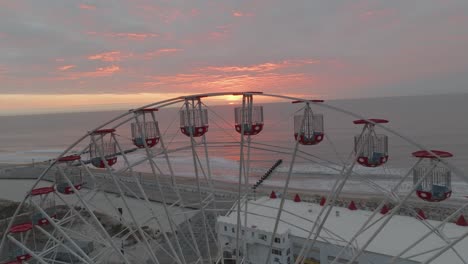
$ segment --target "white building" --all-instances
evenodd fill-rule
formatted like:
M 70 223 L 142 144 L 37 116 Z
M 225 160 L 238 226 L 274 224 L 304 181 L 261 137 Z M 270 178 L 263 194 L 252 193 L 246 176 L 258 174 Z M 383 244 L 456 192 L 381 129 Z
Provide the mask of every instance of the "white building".
M 297 203 L 290 200 L 286 200 L 273 245 L 270 260 L 270 264 L 289 264 L 294 262 L 306 240 L 309 233 L 322 207 L 317 204 L 301 202 Z M 247 226 L 244 222 L 245 203 L 240 216 L 242 226 L 239 251 L 245 263 L 251 263 L 260 264 L 265 262 L 269 250 L 276 217 L 281 199 L 271 199 L 267 197 L 263 197 L 257 200 L 248 202 Z M 306 255 L 306 263 L 331 263 L 339 253 L 342 248 L 353 236 L 373 212 L 359 210 L 353 211 L 346 208 L 334 207 L 314 247 Z M 407 248 L 430 230 L 421 220 L 411 217 L 395 215 L 388 223 L 355 263 L 376 263 L 380 264 L 389 262 L 391 258 Z M 236 259 L 236 225 L 238 217 L 236 209 L 225 216 L 218 217 L 217 226 L 218 239 L 225 258 L 225 263 L 235 263 L 227 259 Z M 435 234 L 431 234 L 416 246 L 403 255 L 403 259 L 396 262 L 406 264 L 421 263 L 434 254 L 433 251 L 446 245 L 445 241 Z M 468 238 L 465 238 L 454 247 L 459 253 L 460 257 L 452 250 L 448 250 L 431 263 L 452 264 L 462 264 L 468 262 Z M 449 238 L 453 239 L 467 232 L 468 228 L 446 223 L 442 229 Z M 380 225 L 376 223 L 358 236 L 356 240 L 357 245 L 363 245 Z M 337 263 L 347 263 L 350 257 L 347 253 L 341 255 Z M 425 220 L 433 226 L 438 226 L 439 221 Z M 387 216 L 378 215 L 376 219 L 384 220 Z

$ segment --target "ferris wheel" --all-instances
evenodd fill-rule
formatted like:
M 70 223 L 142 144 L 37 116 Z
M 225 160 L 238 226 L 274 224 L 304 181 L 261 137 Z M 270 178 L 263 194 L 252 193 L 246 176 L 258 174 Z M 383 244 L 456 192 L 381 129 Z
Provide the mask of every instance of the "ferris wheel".
M 453 173 L 467 183 L 468 178 L 448 161 L 453 155 L 446 151 L 428 149 L 390 128 L 388 120 L 365 117 L 337 107 L 322 101 L 256 92 L 239 92 L 190 95 L 162 101 L 131 110 L 95 128 L 73 143 L 45 169 L 19 206 L 3 233 L 0 248 L 0 263 L 267 263 L 449 263 L 468 263 L 468 257 L 462 247 L 468 243 L 468 225 L 463 217 L 468 201 L 452 197 Z M 327 132 L 327 115 L 331 112 L 354 124 L 359 131 L 354 135 L 349 135 L 350 148 L 344 148 L 335 142 L 332 132 Z M 390 148 L 392 138 L 397 138 L 413 149 L 407 156 L 409 164 L 402 176 L 390 177 L 387 165 L 392 159 Z M 280 125 L 273 124 L 279 117 L 269 118 L 267 108 L 256 103 L 257 99 L 265 97 L 291 103 L 289 118 Z M 237 96 L 241 102 L 240 106 L 228 108 L 230 114 L 209 104 L 210 97 Z M 322 168 L 335 173 L 316 176 L 314 172 L 301 173 L 300 179 L 318 185 L 316 189 L 301 185 L 297 177 L 299 164 Z M 230 160 L 216 163 L 220 154 L 230 152 Z M 269 127 L 281 128 L 284 132 L 270 133 L 267 138 Z M 441 212 L 444 203 L 451 203 L 446 211 Z M 433 208 L 432 212 L 420 210 L 422 207 Z M 280 158 L 265 161 L 262 156 Z M 287 140 L 277 140 L 284 135 L 289 135 Z M 358 193 L 364 189 L 372 191 L 366 194 Z M 377 175 L 387 175 L 382 181 Z M 321 188 L 323 181 L 328 188 Z

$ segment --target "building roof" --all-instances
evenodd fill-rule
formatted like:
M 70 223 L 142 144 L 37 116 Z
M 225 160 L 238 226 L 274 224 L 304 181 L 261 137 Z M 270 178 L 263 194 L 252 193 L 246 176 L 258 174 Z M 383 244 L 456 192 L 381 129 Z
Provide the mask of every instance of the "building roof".
M 392 256 L 395 256 L 426 234 L 429 230 L 425 223 L 413 217 L 395 215 L 369 246 L 366 251 Z M 352 211 L 346 208 L 334 207 L 326 222 L 319 238 L 323 242 L 328 242 L 338 245 L 343 245 L 352 238 L 373 212 L 360 210 Z M 290 200 L 285 200 L 284 209 L 279 224 L 277 233 L 281 234 L 288 231 L 294 236 L 307 238 L 309 232 L 322 207 L 317 204 L 302 202 L 297 203 Z M 273 232 L 275 220 L 281 199 L 271 199 L 267 197 L 263 197 L 254 201 L 249 201 L 248 208 L 247 227 L 255 226 L 256 229 L 268 232 Z M 424 261 L 435 253 L 431 251 L 447 245 L 439 236 L 432 234 L 402 256 L 415 261 Z M 443 228 L 444 233 L 450 240 L 468 232 L 468 227 L 462 227 L 448 222 Z M 378 215 L 374 219 L 381 219 L 378 223 L 369 228 L 357 238 L 358 245 L 363 245 L 373 234 L 387 216 Z M 448 250 L 432 263 L 463 263 L 453 250 Z M 464 260 L 468 260 L 468 237 L 456 244 L 455 248 Z M 219 216 L 218 222 L 237 224 L 237 210 L 233 210 L 228 216 Z M 426 220 L 426 223 L 436 226 L 441 223 L 440 221 Z M 241 211 L 241 221 L 244 226 L 244 215 Z M 338 217 L 335 211 L 340 212 Z

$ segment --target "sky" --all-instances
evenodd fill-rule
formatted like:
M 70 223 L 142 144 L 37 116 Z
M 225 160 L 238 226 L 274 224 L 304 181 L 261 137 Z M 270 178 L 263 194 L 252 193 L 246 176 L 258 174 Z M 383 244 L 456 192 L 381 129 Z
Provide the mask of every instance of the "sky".
M 30 113 L 53 111 L 108 109 L 144 104 L 186 94 L 213 92 L 246 91 L 261 91 L 302 97 L 328 99 L 415 95 L 468 92 L 468 0 L 394 0 L 390 1 L 354 0 L 270 0 L 201 0 L 197 1 L 135 0 L 79 1 L 67 0 L 0 0 L 0 114 Z M 231 102 L 232 97 L 218 98 L 218 103 Z

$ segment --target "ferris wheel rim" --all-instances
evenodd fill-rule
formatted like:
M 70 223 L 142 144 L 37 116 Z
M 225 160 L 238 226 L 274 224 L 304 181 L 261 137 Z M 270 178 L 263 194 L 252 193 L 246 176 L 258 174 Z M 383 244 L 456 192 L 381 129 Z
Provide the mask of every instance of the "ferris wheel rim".
M 252 94 L 254 95 L 272 97 L 278 97 L 289 100 L 295 99 L 299 102 L 300 98 L 262 93 L 258 92 L 241 92 L 239 93 L 218 93 L 193 95 L 191 96 L 178 97 L 162 101 L 150 104 L 149 107 L 165 103 L 172 104 L 188 99 L 197 98 L 203 98 L 207 97 L 229 95 L 229 94 L 236 95 Z M 117 124 L 114 128 L 100 129 L 106 125 L 103 125 L 89 132 L 74 144 L 62 153 L 56 160 L 51 163 L 46 171 L 38 179 L 35 185 L 30 189 L 32 190 L 43 177 L 49 168 L 54 166 L 56 162 L 64 161 L 63 158 L 67 158 L 66 154 L 76 145 L 84 140 L 89 136 L 94 134 L 111 133 L 115 131 L 115 128 L 119 127 L 122 124 Z M 345 114 L 351 113 L 351 116 L 360 117 L 360 116 L 342 109 L 341 109 L 325 104 L 320 100 L 308 100 L 302 99 L 303 102 L 305 102 L 336 110 Z M 378 119 L 360 119 L 368 123 L 374 123 L 378 126 L 380 126 L 392 134 L 402 137 L 407 143 L 415 145 L 411 140 L 392 130 L 380 125 L 380 124 L 386 122 L 375 121 Z M 146 106 L 133 110 L 111 120 L 119 120 L 120 118 L 140 112 L 145 112 L 145 109 L 152 109 Z M 430 150 L 423 150 L 426 148 L 420 148 L 428 154 L 441 159 L 445 154 L 438 151 Z M 28 195 L 27 195 L 22 202 L 27 199 Z M 129 122 L 130 119 L 125 121 L 125 122 Z M 110 121 L 107 124 L 114 122 Z M 158 108 L 151 108 L 154 109 L 160 109 Z M 158 110 L 151 110 L 156 111 Z

